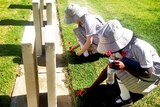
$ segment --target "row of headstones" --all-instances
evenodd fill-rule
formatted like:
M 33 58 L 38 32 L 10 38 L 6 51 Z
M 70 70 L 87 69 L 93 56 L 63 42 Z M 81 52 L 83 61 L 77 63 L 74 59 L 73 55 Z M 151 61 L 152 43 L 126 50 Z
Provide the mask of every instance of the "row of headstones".
M 45 25 L 44 32 L 43 34 L 42 30 L 43 24 L 43 19 L 44 1 L 42 0 L 32 0 L 32 4 L 33 16 L 34 26 L 26 26 L 22 40 L 22 52 L 24 68 L 25 76 L 26 87 L 27 95 L 27 103 L 28 107 L 39 107 L 39 90 L 38 75 L 38 71 L 37 56 L 41 56 L 42 54 L 42 42 L 44 41 L 45 43 L 45 52 L 46 62 L 47 82 L 47 89 L 48 95 L 47 93 L 48 99 L 48 107 L 57 107 L 56 85 L 55 72 L 56 64 L 55 45 L 55 41 L 54 37 L 58 35 L 55 35 L 56 30 L 54 24 L 56 23 L 55 21 L 55 17 L 57 17 L 56 5 L 55 0 L 46 0 L 46 7 L 47 21 L 47 25 Z M 43 41 L 42 39 L 43 37 L 44 39 Z

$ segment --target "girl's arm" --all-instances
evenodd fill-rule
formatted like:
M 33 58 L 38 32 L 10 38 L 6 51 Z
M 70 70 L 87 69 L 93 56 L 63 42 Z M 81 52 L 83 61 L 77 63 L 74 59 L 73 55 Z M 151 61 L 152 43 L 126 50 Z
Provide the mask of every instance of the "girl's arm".
M 76 53 L 78 56 L 79 56 L 87 50 L 89 49 L 92 43 L 92 38 L 94 37 L 90 36 L 87 36 L 87 39 L 82 49 Z

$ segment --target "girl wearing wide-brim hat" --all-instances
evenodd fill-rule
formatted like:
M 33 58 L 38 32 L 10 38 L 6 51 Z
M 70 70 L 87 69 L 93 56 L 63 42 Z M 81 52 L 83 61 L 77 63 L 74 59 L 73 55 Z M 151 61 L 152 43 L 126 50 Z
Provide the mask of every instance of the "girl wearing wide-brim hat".
M 160 73 L 160 58 L 155 48 L 145 41 L 138 38 L 134 35 L 132 31 L 123 27 L 122 26 L 118 20 L 111 20 L 106 23 L 98 33 L 99 35 L 99 43 L 97 49 L 98 52 L 102 54 L 111 53 L 111 54 L 110 58 L 114 60 L 114 62 L 109 64 L 101 73 L 97 79 L 93 84 L 91 87 L 87 88 L 82 91 L 83 94 L 95 89 L 102 82 L 107 78 L 107 68 L 108 66 L 113 69 L 115 70 L 116 79 L 118 83 L 120 90 L 120 98 L 119 102 L 117 99 L 117 103 L 122 103 L 131 99 L 129 92 L 145 95 L 152 91 L 152 90 L 156 88 L 159 83 L 160 77 L 159 79 Z
M 78 27 L 73 30 L 77 37 L 78 43 L 78 44 L 71 46 L 70 49 L 72 51 L 77 48 L 80 47 L 82 48 L 77 52 L 76 51 L 76 55 L 81 56 L 79 55 L 84 55 L 86 57 L 90 55 L 91 54 L 97 53 L 97 48 L 99 40 L 98 35 L 96 34 L 97 32 L 103 24 L 104 23 L 103 19 L 97 16 L 90 14 L 89 13 L 86 7 L 82 7 L 76 4 L 74 4 L 72 3 L 67 6 L 65 10 L 65 18 L 64 20 L 66 24 L 70 24 L 74 23 L 78 25 Z

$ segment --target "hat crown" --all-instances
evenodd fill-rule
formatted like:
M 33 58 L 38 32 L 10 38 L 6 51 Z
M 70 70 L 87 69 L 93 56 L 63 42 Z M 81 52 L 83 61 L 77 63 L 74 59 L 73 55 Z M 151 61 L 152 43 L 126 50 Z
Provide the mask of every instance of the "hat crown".
M 121 24 L 120 24 L 118 20 L 113 20 L 109 21 L 105 27 L 105 28 L 102 35 L 103 35 L 104 38 L 102 39 L 105 39 L 105 43 L 111 43 L 116 41 L 120 38 L 123 33 L 123 29 Z
M 74 16 L 80 8 L 80 6 L 75 4 L 71 4 L 65 9 L 65 13 L 70 16 Z
M 123 27 L 122 26 L 118 20 L 110 20 L 109 22 L 105 24 L 101 30 L 99 32 L 99 39 L 100 39 L 97 49 L 98 52 L 104 54 L 109 51 L 114 52 L 118 51 L 122 49 L 128 45 L 131 40 L 133 36 L 133 32 L 130 30 Z

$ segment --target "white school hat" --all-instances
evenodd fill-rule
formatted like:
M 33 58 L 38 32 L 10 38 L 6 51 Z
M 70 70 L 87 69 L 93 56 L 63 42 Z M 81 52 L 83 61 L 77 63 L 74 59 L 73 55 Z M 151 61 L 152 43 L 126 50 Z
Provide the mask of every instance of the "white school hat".
M 104 54 L 106 54 L 108 51 L 115 52 L 120 50 L 127 46 L 130 41 L 131 41 L 133 34 L 134 33 L 130 30 L 122 27 L 122 26 L 118 20 L 109 20 L 111 21 L 107 21 L 109 22 L 105 24 L 98 33 L 99 35 L 99 43 L 97 49 L 98 52 Z
M 80 7 L 79 5 L 75 4 L 70 4 L 70 6 L 69 4 L 67 8 L 66 6 L 65 13 L 65 19 L 64 20 L 66 24 L 69 24 L 74 23 L 79 19 L 85 14 L 88 14 L 88 9 L 85 7 Z

